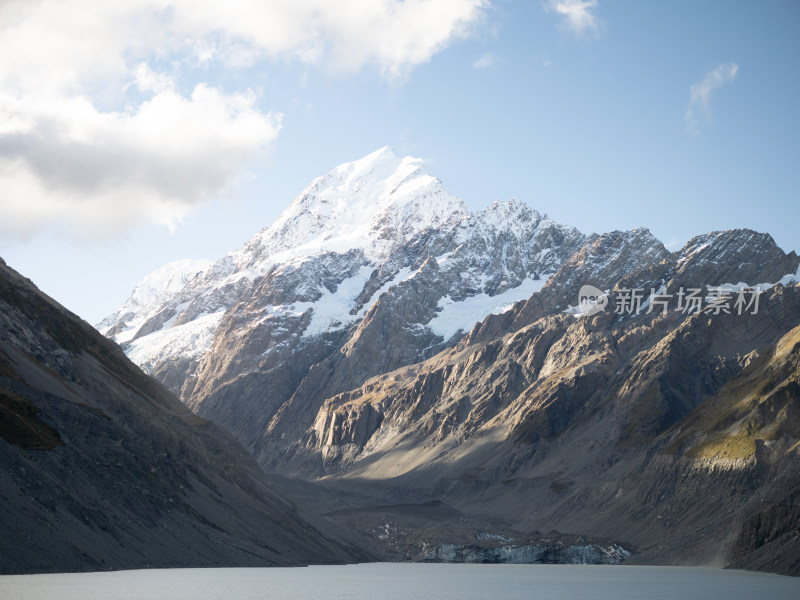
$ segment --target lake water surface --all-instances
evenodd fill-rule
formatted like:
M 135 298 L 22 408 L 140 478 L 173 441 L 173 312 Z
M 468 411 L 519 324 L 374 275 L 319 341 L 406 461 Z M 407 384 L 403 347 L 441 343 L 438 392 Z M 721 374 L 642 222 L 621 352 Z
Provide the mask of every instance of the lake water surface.
M 800 599 L 800 579 L 760 573 L 703 568 L 627 566 L 430 564 L 371 563 L 358 565 L 296 568 L 178 569 L 126 571 L 80 574 L 0 576 L 0 599 L 5 600 L 184 600 L 343 599 L 352 600 L 371 599 L 390 600 L 490 598 L 517 599 L 566 599 L 631 600 L 654 599 L 705 600 Z

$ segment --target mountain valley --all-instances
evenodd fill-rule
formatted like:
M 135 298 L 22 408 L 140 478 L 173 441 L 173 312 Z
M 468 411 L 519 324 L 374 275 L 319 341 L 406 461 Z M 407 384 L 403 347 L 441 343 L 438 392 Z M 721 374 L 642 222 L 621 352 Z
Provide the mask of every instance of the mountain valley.
M 714 564 L 800 574 L 800 444 L 800 260 L 794 252 L 785 253 L 768 234 L 743 229 L 712 232 L 695 237 L 679 250 L 671 252 L 645 228 L 588 235 L 552 220 L 514 198 L 474 213 L 446 190 L 421 161 L 382 149 L 314 180 L 273 224 L 215 263 L 191 261 L 168 265 L 141 283 L 129 301 L 97 327 L 121 345 L 130 358 L 177 395 L 194 413 L 228 428 L 285 489 L 327 520 L 363 535 L 370 552 L 395 560 L 558 560 L 552 556 L 593 556 L 582 560 L 660 564 Z M 599 311 L 580 302 L 586 285 L 602 295 Z M 693 310 L 683 302 L 691 295 L 700 303 Z

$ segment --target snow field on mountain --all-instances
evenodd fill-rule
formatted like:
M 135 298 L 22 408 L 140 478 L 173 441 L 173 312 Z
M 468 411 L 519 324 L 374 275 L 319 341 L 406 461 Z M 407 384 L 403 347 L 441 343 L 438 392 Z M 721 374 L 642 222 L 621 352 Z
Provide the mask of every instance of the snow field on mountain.
M 545 274 L 538 280 L 526 278 L 521 285 L 494 296 L 483 293 L 466 298 L 459 302 L 454 302 L 449 295 L 440 299 L 438 305 L 439 312 L 435 318 L 431 320 L 428 326 L 434 334 L 442 336 L 446 341 L 460 331 L 465 333 L 471 330 L 476 323 L 481 322 L 488 314 L 501 314 L 511 309 L 516 302 L 529 298 L 533 293 L 541 291 L 550 276 Z
M 164 359 L 179 357 L 194 359 L 200 359 L 211 346 L 216 329 L 223 317 L 225 310 L 209 314 L 205 314 L 189 322 L 176 326 L 159 330 L 137 339 L 131 343 L 127 350 L 128 357 L 144 370 L 151 369 Z

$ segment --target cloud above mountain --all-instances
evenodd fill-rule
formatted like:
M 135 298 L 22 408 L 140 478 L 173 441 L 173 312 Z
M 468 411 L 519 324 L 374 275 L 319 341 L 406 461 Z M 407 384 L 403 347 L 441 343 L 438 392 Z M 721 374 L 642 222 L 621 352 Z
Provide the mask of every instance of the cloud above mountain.
M 712 95 L 717 89 L 734 81 L 738 73 L 739 67 L 735 62 L 721 64 L 706 73 L 703 79 L 690 87 L 690 100 L 685 115 L 686 130 L 693 134 L 699 134 L 701 124 L 709 122 L 712 118 L 711 105 Z
M 131 0 L 119 3 L 97 3 L 90 0 L 45 0 L 35 3 L 12 0 L 0 5 L 0 176 L 2 220 L 0 234 L 22 238 L 53 227 L 78 235 L 110 234 L 146 221 L 172 227 L 197 206 L 232 190 L 248 169 L 263 163 L 282 126 L 281 114 L 269 106 L 257 87 L 228 89 L 207 79 L 210 70 L 262 69 L 277 61 L 342 76 L 369 69 L 386 81 L 400 81 L 451 43 L 470 34 L 483 17 L 487 4 L 484 0 L 401 0 L 328 2 L 324 0 L 214 2 L 210 0 Z
M 597 6 L 597 0 L 549 0 L 545 5 L 545 9 L 562 17 L 561 27 L 577 35 L 581 35 L 590 32 L 598 32 L 600 27 L 599 20 L 593 11 Z

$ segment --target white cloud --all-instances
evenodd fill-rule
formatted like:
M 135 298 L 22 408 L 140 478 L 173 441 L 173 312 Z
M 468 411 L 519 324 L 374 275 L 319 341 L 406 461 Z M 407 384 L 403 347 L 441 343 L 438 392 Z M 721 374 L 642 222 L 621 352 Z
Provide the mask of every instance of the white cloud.
M 676 236 L 672 235 L 664 244 L 665 248 L 672 252 L 676 251 L 682 247 L 684 242 Z
M 545 5 L 546 9 L 556 13 L 564 17 L 563 26 L 574 33 L 580 35 L 590 31 L 598 32 L 599 28 L 599 21 L 592 11 L 597 5 L 597 0 L 549 0 Z
M 141 63 L 134 69 L 134 77 L 137 88 L 143 92 L 150 92 L 159 93 L 167 91 L 174 91 L 175 87 L 175 83 L 172 77 L 162 73 L 157 73 L 152 70 L 147 63 Z
M 473 67 L 477 69 L 484 69 L 493 67 L 496 62 L 496 56 L 492 53 L 485 53 L 477 60 L 473 63 Z
M 698 135 L 700 122 L 709 122 L 711 118 L 711 101 L 712 93 L 720 87 L 734 81 L 738 73 L 739 66 L 734 63 L 724 63 L 709 71 L 701 81 L 690 87 L 690 100 L 685 115 L 685 123 L 688 132 Z
M 262 108 L 253 92 L 229 92 L 197 81 L 179 86 L 175 81 L 182 73 L 217 62 L 228 68 L 253 66 L 272 60 L 295 62 L 342 74 L 373 67 L 386 80 L 400 80 L 455 40 L 467 36 L 484 15 L 488 0 L 268 0 L 128 0 L 119 3 L 90 0 L 4 1 L 0 3 L 0 196 L 1 230 L 4 235 L 28 235 L 56 221 L 72 223 L 73 228 L 119 230 L 135 222 L 152 221 L 172 226 L 197 205 L 230 189 L 247 165 L 259 160 L 280 131 L 280 116 Z
M 138 57 L 137 63 L 154 52 L 165 54 L 183 48 L 201 62 L 217 58 L 241 65 L 266 57 L 296 60 L 336 70 L 354 71 L 373 64 L 385 78 L 401 77 L 457 39 L 469 35 L 473 27 L 483 19 L 489 0 L 282 0 L 261 1 L 255 0 L 127 0 L 123 2 L 98 3 L 94 0 L 44 0 L 34 3 L 6 0 L 0 7 L 0 51 L 0 81 L 63 87 L 85 79 L 90 68 L 99 79 L 127 71 L 126 59 Z
M 40 228 L 56 223 L 70 230 L 116 231 L 146 220 L 172 227 L 196 205 L 230 189 L 243 165 L 259 159 L 280 129 L 280 115 L 261 113 L 255 106 L 254 94 L 227 94 L 200 83 L 188 98 L 169 90 L 160 91 L 134 110 L 124 112 L 101 112 L 84 96 L 54 102 L 51 98 L 26 97 L 16 98 L 0 93 L 0 122 L 6 126 L 0 133 L 0 212 L 4 215 L 0 230 L 5 234 L 30 235 Z

